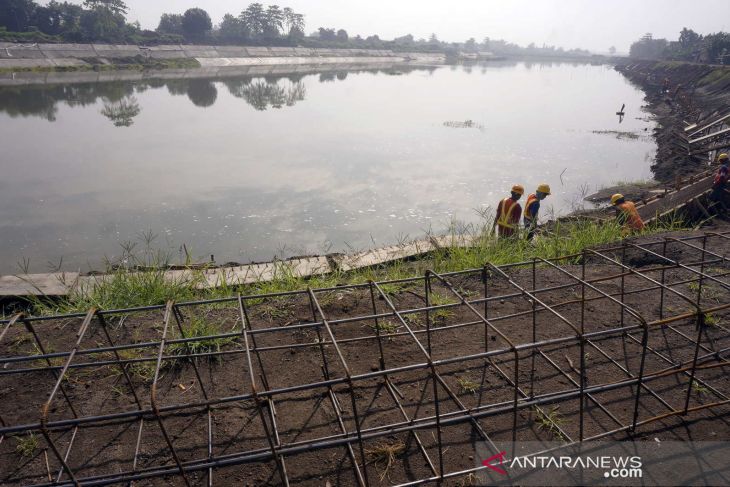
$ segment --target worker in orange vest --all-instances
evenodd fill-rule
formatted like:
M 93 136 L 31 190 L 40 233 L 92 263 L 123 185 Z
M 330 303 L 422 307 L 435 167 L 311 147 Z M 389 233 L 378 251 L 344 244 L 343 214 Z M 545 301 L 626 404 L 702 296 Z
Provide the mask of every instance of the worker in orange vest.
M 551 194 L 550 185 L 542 183 L 538 187 L 536 193 L 529 195 L 525 206 L 524 217 L 524 223 L 527 234 L 527 239 L 531 240 L 534 236 L 537 227 L 539 208 L 540 210 L 540 202 Z
M 522 209 L 518 201 L 524 193 L 524 188 L 520 185 L 514 185 L 511 190 L 511 196 L 500 201 L 498 206 L 495 220 L 492 228 L 492 232 L 496 226 L 499 237 L 510 237 L 517 234 L 519 223 L 521 217 Z
M 617 220 L 623 227 L 623 231 L 624 235 L 642 231 L 644 229 L 645 225 L 641 217 L 638 212 L 634 203 L 626 200 L 622 194 L 614 194 L 611 198 L 612 205 L 616 208 Z

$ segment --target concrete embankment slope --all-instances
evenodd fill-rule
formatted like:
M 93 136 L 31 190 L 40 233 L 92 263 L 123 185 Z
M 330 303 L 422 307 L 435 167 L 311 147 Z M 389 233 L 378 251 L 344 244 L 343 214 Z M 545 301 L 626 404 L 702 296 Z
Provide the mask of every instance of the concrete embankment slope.
M 137 58 L 155 60 L 195 60 L 205 67 L 240 65 L 281 64 L 324 64 L 348 62 L 367 63 L 419 61 L 417 62 L 440 62 L 444 60 L 443 55 L 437 54 L 409 53 L 398 53 L 388 50 L 346 49 L 320 49 L 285 47 L 202 46 L 178 45 L 145 46 L 90 44 L 24 44 L 0 43 L 0 69 L 26 68 L 61 68 L 89 66 L 95 64 L 114 64 L 117 60 Z

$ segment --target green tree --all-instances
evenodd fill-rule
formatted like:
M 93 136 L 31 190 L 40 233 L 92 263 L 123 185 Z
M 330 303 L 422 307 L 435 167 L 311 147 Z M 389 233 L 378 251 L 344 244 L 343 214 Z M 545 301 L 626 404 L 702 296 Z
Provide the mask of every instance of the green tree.
M 337 39 L 337 36 L 334 28 L 325 28 L 321 27 L 318 29 L 319 37 L 320 39 L 326 41 L 333 41 Z
M 9 31 L 22 32 L 27 31 L 34 13 L 37 4 L 31 0 L 0 0 L 0 26 L 4 27 Z
M 640 59 L 649 59 L 654 60 L 663 58 L 668 44 L 667 39 L 654 39 L 651 33 L 647 33 L 638 41 L 632 44 L 630 50 L 630 57 Z
M 128 7 L 123 0 L 84 0 L 84 6 L 89 9 L 94 10 L 99 9 L 104 10 L 112 14 L 117 15 L 125 16 L 128 11 Z
M 183 35 L 183 29 L 182 25 L 183 17 L 181 14 L 162 14 L 156 31 L 160 33 Z
M 285 17 L 282 11 L 279 6 L 275 5 L 270 5 L 266 11 L 265 18 L 265 25 L 268 29 L 270 33 L 278 36 L 281 31 L 283 30 Z
M 221 39 L 225 41 L 238 43 L 243 42 L 249 37 L 246 27 L 240 19 L 230 14 L 225 14 L 219 27 L 218 33 Z
M 87 3 L 94 2 L 98 2 L 93 8 L 83 11 L 80 20 L 80 26 L 84 40 L 90 41 L 94 40 L 111 41 L 122 41 L 124 37 L 125 19 L 120 6 L 114 6 L 110 4 L 104 3 L 100 0 L 87 0 Z M 122 6 L 124 2 L 119 2 Z
M 239 17 L 250 33 L 252 37 L 256 38 L 262 36 L 264 28 L 266 24 L 266 12 L 265 12 L 262 4 L 258 3 L 252 3 L 240 15 Z
M 680 45 L 685 49 L 691 49 L 700 42 L 703 37 L 692 30 L 685 27 L 680 33 L 679 40 Z
M 197 40 L 204 38 L 207 33 L 212 29 L 212 22 L 210 16 L 205 10 L 198 8 L 190 8 L 183 14 L 182 23 L 183 32 L 186 38 Z
M 349 36 L 346 30 L 342 29 L 339 29 L 336 34 L 336 37 L 338 41 L 342 43 L 346 43 L 349 39 Z

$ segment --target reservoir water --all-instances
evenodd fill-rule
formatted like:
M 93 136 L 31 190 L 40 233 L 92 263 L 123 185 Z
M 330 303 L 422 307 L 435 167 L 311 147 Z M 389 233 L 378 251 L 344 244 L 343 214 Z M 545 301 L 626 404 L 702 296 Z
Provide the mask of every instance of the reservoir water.
M 103 269 L 103 260 L 119 258 L 123 242 L 144 240 L 143 235 L 155 234 L 154 246 L 167 251 L 177 260 L 183 245 L 195 259 L 245 263 L 279 257 L 366 249 L 445 230 L 452 221 L 476 222 L 519 182 L 531 192 L 540 181 L 550 183 L 554 193 L 543 206 L 543 217 L 565 214 L 581 203 L 584 194 L 619 181 L 648 179 L 656 147 L 650 136 L 653 124 L 641 110 L 643 94 L 609 66 L 584 64 L 506 62 L 483 65 L 329 71 L 320 73 L 259 76 L 219 73 L 210 78 L 43 84 L 0 87 L 0 170 L 0 274 L 30 271 Z M 616 113 L 624 103 L 626 115 L 620 123 Z

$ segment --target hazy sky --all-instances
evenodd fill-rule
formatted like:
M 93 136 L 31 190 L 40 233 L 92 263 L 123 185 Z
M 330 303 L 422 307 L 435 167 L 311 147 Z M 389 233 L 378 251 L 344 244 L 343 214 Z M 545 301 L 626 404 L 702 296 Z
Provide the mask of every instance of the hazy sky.
M 426 37 L 434 32 L 443 40 L 462 41 L 472 37 L 481 40 L 486 36 L 505 39 L 523 45 L 533 42 L 570 48 L 579 47 L 604 52 L 613 44 L 620 51 L 627 51 L 630 43 L 649 31 L 656 37 L 676 39 L 682 27 L 687 26 L 703 34 L 730 29 L 730 1 L 724 0 L 420 0 L 281 0 L 280 7 L 288 6 L 306 15 L 308 33 L 321 26 L 343 28 L 353 35 L 377 34 L 386 39 L 410 33 L 417 38 Z M 130 8 L 129 19 L 140 21 L 144 28 L 155 28 L 162 12 L 182 12 L 188 8 L 197 6 L 207 10 L 216 24 L 228 12 L 237 14 L 251 2 L 245 0 L 125 0 Z

